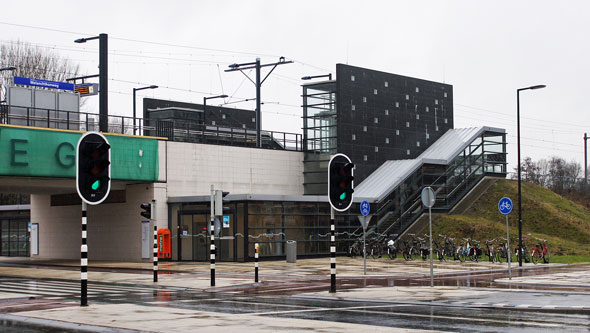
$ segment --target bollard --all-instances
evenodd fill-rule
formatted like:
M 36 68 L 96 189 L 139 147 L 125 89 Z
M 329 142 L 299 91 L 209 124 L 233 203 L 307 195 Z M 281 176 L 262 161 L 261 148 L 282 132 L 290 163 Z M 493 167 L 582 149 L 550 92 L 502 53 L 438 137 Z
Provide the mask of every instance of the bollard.
M 258 264 L 259 256 L 259 244 L 257 243 L 255 243 L 255 283 L 258 283 L 259 279 L 259 262 Z

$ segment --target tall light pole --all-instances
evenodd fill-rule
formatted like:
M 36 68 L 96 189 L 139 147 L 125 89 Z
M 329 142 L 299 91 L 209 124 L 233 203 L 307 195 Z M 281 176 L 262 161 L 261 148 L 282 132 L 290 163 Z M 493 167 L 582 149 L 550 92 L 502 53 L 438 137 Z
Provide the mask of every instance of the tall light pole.
M 285 57 L 280 57 L 278 62 L 261 65 L 260 58 L 256 58 L 256 62 L 237 64 L 237 63 L 229 65 L 229 69 L 224 72 L 241 71 L 256 87 L 256 120 L 257 142 L 257 147 L 262 147 L 261 136 L 261 86 L 268 77 L 274 70 L 278 65 L 293 63 L 293 61 L 285 61 Z M 256 80 L 254 81 L 242 71 L 248 69 L 256 69 Z M 273 66 L 265 78 L 261 80 L 261 67 Z
M 136 91 L 140 90 L 151 89 L 155 89 L 159 87 L 156 85 L 151 85 L 149 86 L 138 88 L 133 88 L 133 135 L 136 135 Z
M 585 177 L 584 179 L 585 189 L 586 189 L 588 182 L 587 160 L 587 141 L 589 137 L 588 138 L 587 133 L 584 133 L 584 173 Z
M 85 43 L 86 41 L 98 39 L 99 41 L 99 130 L 102 132 L 108 132 L 108 34 L 102 33 L 94 37 L 76 39 L 74 43 Z
M 520 142 L 520 114 L 519 97 L 520 91 L 527 90 L 532 90 L 544 88 L 547 86 L 545 85 L 537 85 L 529 87 L 517 89 L 517 144 L 518 166 L 517 170 L 518 174 L 517 176 L 518 178 L 518 225 L 519 245 L 518 250 L 519 266 L 522 267 L 522 218 L 521 195 L 521 165 Z
M 229 96 L 224 94 L 223 95 L 219 95 L 210 97 L 203 97 L 203 123 L 206 127 L 206 122 L 205 124 L 206 118 L 206 114 L 207 100 L 211 99 L 222 98 L 226 98 Z

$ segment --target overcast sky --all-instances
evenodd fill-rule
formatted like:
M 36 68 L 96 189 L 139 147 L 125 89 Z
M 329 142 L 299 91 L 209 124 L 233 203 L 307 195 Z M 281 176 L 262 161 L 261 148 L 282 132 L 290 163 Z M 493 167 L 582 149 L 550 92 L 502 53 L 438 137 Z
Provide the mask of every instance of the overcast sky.
M 84 1 L 3 1 L 0 22 L 0 44 L 18 40 L 53 49 L 82 65 L 84 74 L 98 74 L 98 41 L 74 45 L 73 39 L 109 33 L 109 108 L 111 114 L 132 116 L 132 88 L 147 85 L 159 85 L 160 89 L 139 91 L 137 96 L 201 103 L 204 96 L 228 94 L 227 103 L 255 97 L 255 86 L 239 72 L 224 73 L 230 63 L 252 62 L 260 56 L 262 63 L 276 62 L 281 55 L 296 63 L 279 66 L 262 86 L 263 129 L 301 133 L 302 123 L 301 76 L 334 73 L 336 62 L 451 84 L 454 90 L 454 127 L 489 126 L 504 128 L 508 133 L 510 171 L 516 166 L 516 88 L 546 83 L 547 89 L 521 92 L 521 153 L 536 160 L 556 155 L 583 163 L 584 132 L 590 132 L 586 82 L 590 74 L 590 3 L 586 1 L 286 1 Z M 99 98 L 92 96 L 87 111 L 96 112 Z M 254 103 L 244 102 L 228 105 L 254 110 Z

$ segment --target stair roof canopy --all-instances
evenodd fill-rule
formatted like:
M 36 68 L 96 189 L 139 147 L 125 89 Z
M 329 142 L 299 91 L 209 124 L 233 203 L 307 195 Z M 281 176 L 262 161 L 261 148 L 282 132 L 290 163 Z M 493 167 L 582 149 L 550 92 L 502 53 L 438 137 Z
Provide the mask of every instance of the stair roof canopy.
M 382 200 L 394 190 L 406 179 L 424 164 L 429 164 L 448 165 L 451 161 L 477 138 L 486 132 L 501 134 L 507 133 L 503 129 L 484 126 L 458 129 L 450 129 L 439 139 L 415 159 L 403 160 L 393 160 L 387 161 L 382 165 L 355 188 L 355 201 L 362 199 L 372 202 L 378 202 Z

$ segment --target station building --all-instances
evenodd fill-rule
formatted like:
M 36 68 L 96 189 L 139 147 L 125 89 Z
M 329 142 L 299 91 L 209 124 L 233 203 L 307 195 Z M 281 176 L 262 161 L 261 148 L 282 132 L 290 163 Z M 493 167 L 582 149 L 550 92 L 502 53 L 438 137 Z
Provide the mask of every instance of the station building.
M 284 258 L 286 241 L 296 241 L 298 256 L 323 256 L 329 253 L 330 206 L 327 197 L 327 170 L 329 157 L 336 153 L 346 153 L 355 164 L 355 202 L 348 212 L 336 215 L 337 251 L 345 254 L 351 241 L 362 235 L 358 218 L 358 203 L 364 199 L 370 201 L 373 218 L 370 233 L 395 237 L 409 227 L 424 211 L 418 203 L 420 190 L 425 186 L 433 186 L 438 197 L 434 210 L 448 211 L 486 177 L 506 177 L 506 143 L 504 130 L 486 127 L 453 129 L 452 85 L 338 64 L 335 79 L 303 85 L 303 134 L 263 131 L 257 135 L 254 111 L 144 98 L 143 116 L 134 130 L 141 135 L 133 136 L 133 122 L 131 118 L 111 116 L 109 133 L 104 133 L 112 147 L 112 190 L 106 202 L 88 209 L 89 260 L 151 261 L 153 224 L 171 234 L 170 260 L 183 261 L 209 260 L 208 224 L 210 219 L 211 187 L 230 193 L 224 198 L 225 216 L 217 221 L 217 258 L 222 261 L 247 261 L 253 259 L 254 243 L 260 243 L 262 258 Z M 28 250 L 14 254 L 46 259 L 79 259 L 81 202 L 75 190 L 75 146 L 83 132 L 98 129 L 98 115 L 9 104 L 2 108 L 0 131 L 0 183 L 0 192 L 30 194 L 30 217 L 27 223 L 27 244 L 12 245 L 13 229 L 8 228 L 18 216 L 0 217 L 2 222 L 0 255 L 5 255 L 4 247 L 21 246 Z M 140 203 L 156 201 L 153 222 L 140 217 Z

